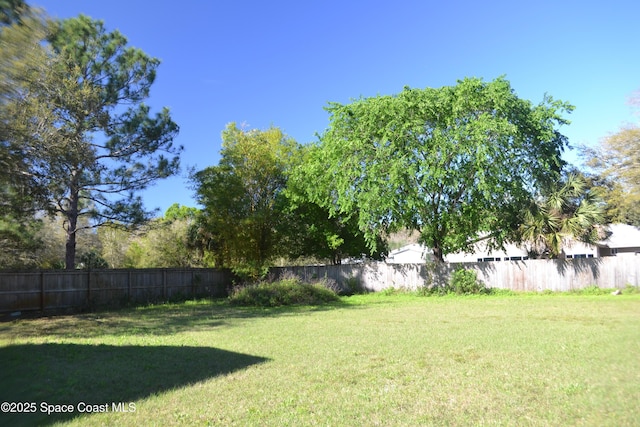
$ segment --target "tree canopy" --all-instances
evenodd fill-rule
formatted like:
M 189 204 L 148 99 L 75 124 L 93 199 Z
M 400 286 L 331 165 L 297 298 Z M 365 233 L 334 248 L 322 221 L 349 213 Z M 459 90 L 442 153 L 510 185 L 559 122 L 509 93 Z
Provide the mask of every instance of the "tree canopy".
M 303 168 L 301 182 L 306 182 L 306 192 L 311 200 L 329 209 L 332 215 L 350 215 L 356 218 L 372 250 L 380 233 L 406 228 L 419 231 L 421 242 L 432 249 L 436 259 L 441 260 L 445 254 L 469 249 L 482 233 L 489 233 L 492 244 L 501 245 L 521 223 L 522 210 L 532 199 L 537 189 L 558 179 L 564 163 L 560 156 L 568 141 L 556 128 L 568 122 L 561 115 L 572 110 L 572 106 L 547 96 L 537 105 L 518 97 L 504 77 L 488 82 L 468 77 L 454 86 L 420 89 L 405 88 L 399 95 L 364 98 L 345 105 L 329 103 L 330 126 L 320 138 L 317 149 Z
M 287 219 L 286 224 L 287 231 L 283 236 L 286 253 L 290 259 L 308 259 L 327 260 L 333 264 L 341 264 L 344 258 L 349 258 L 361 260 L 365 258 L 381 259 L 387 251 L 386 241 L 381 237 L 377 239 L 375 251 L 368 250 L 366 240 L 363 233 L 359 230 L 357 215 L 344 215 L 336 214 L 332 215 L 328 209 L 310 200 L 306 195 L 305 188 L 309 185 L 308 178 L 305 173 L 307 163 L 314 158 L 313 152 L 319 148 L 313 145 L 306 145 L 301 147 L 289 172 L 286 191 L 287 207 L 283 214 Z
M 36 262 L 35 250 L 41 243 L 40 234 L 41 222 L 34 218 L 35 212 L 46 206 L 46 199 L 41 180 L 32 172 L 34 160 L 30 149 L 20 142 L 29 132 L 23 127 L 15 125 L 15 117 L 22 114 L 20 100 L 24 97 L 30 83 L 46 69 L 47 61 L 47 49 L 39 43 L 47 36 L 47 23 L 44 16 L 26 6 L 23 1 L 0 1 L 0 249 L 0 267 L 10 267 L 29 266 Z
M 209 167 L 194 174 L 193 178 L 199 203 L 204 206 L 199 218 L 197 238 L 202 249 L 210 252 L 216 266 L 232 268 L 239 273 L 254 277 L 260 276 L 263 269 L 277 253 L 279 247 L 275 231 L 281 228 L 282 216 L 280 212 L 286 180 L 286 168 L 297 147 L 297 143 L 275 127 L 264 130 L 244 130 L 231 122 L 222 133 L 221 159 L 218 165 Z
M 203 253 L 203 257 L 216 266 L 231 268 L 239 274 L 251 278 L 259 277 L 278 259 L 296 260 L 302 257 L 339 263 L 343 256 L 361 256 L 366 250 L 362 234 L 358 232 L 356 223 L 338 218 L 330 218 L 327 210 L 307 200 L 291 178 L 295 169 L 306 162 L 308 150 L 286 135 L 278 128 L 244 130 L 232 123 L 223 131 L 221 157 L 219 165 L 209 167 L 194 174 L 193 178 L 198 199 L 203 208 L 196 219 L 193 235 L 193 240 Z
M 132 47 L 128 47 L 126 38 L 117 31 L 107 32 L 103 23 L 81 15 L 76 18 L 53 22 L 47 41 L 50 49 L 46 57 L 46 66 L 25 88 L 24 95 L 17 100 L 16 109 L 20 113 L 11 118 L 12 129 L 23 130 L 13 142 L 29 153 L 30 173 L 37 179 L 48 200 L 47 208 L 65 216 L 64 226 L 67 236 L 65 263 L 68 268 L 74 268 L 79 217 L 91 218 L 90 227 L 114 223 L 140 224 L 150 216 L 137 193 L 156 180 L 170 176 L 178 171 L 180 148 L 172 145 L 178 129 L 166 108 L 153 116 L 144 102 L 154 81 L 159 61 Z
M 603 189 L 602 194 L 607 203 L 606 216 L 610 222 L 617 222 L 640 226 L 640 127 L 636 124 L 631 123 L 624 126 L 617 132 L 602 139 L 598 147 L 582 147 L 584 156 L 587 161 L 587 165 L 595 171 L 595 185 Z M 640 107 L 640 91 L 630 99 L 630 104 L 636 107 Z
M 19 24 L 23 22 L 23 17 L 30 12 L 30 7 L 26 4 L 24 0 L 0 0 L 0 26 L 7 25 L 11 25 L 17 23 Z

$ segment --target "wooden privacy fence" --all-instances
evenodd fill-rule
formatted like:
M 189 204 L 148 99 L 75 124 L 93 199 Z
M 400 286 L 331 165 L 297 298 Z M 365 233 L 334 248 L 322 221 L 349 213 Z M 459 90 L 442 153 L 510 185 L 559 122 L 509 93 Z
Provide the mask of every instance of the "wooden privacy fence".
M 525 291 L 567 291 L 595 285 L 602 288 L 623 288 L 627 285 L 640 286 L 640 256 L 630 256 L 557 260 L 504 261 L 498 262 L 430 264 L 389 264 L 382 262 L 326 266 L 282 267 L 272 269 L 272 275 L 277 276 L 287 272 L 292 273 L 306 280 L 321 278 L 332 279 L 345 290 L 355 283 L 366 290 L 377 291 L 390 287 L 415 289 L 428 284 L 445 284 L 454 270 L 461 267 L 477 271 L 479 279 L 488 287 Z
M 602 288 L 623 288 L 628 285 L 640 287 L 640 256 L 617 256 L 612 257 L 558 260 L 534 260 L 473 263 L 430 264 L 389 264 L 382 262 L 326 266 L 276 267 L 271 269 L 271 275 L 276 277 L 291 272 L 305 280 L 324 278 L 332 279 L 345 290 L 355 285 L 370 291 L 379 291 L 390 287 L 415 289 L 428 284 L 444 284 L 454 270 L 461 267 L 477 271 L 479 279 L 488 287 L 525 291 L 567 291 L 595 285 Z M 224 297 L 233 280 L 232 273 L 224 270 L 202 269 L 146 269 L 108 270 L 44 271 L 0 273 L 0 313 L 22 311 L 73 308 L 125 302 L 144 302 L 196 296 Z
M 106 269 L 104 270 L 44 271 L 0 273 L 0 313 L 7 312 L 77 308 L 95 305 L 112 304 L 127 302 L 144 302 L 170 299 L 174 298 L 203 296 L 222 297 L 227 295 L 227 289 L 233 278 L 229 271 L 206 269 L 130 269 L 124 270 Z

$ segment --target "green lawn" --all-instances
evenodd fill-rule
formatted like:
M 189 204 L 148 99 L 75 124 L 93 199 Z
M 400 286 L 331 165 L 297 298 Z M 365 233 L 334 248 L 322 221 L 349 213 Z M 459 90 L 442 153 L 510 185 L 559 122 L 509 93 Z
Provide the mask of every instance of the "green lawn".
M 64 423 L 78 425 L 284 425 L 381 426 L 406 425 L 550 425 L 625 426 L 638 425 L 640 418 L 640 295 L 432 297 L 368 295 L 344 298 L 340 304 L 319 308 L 244 309 L 205 301 L 0 323 L 0 401 L 37 403 L 36 415 L 0 415 L 0 425 L 23 425 Z M 48 416 L 41 412 L 43 404 L 72 404 L 73 413 Z M 109 409 L 109 413 L 79 414 L 78 403 L 100 405 L 90 409 Z M 114 404 L 125 410 L 130 412 L 113 412 Z

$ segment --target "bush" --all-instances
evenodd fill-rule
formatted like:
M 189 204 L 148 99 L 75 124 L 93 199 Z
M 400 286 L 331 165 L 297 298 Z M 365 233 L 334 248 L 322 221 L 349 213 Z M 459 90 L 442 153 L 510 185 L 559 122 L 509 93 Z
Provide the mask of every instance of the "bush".
M 351 295 L 362 294 L 366 293 L 366 289 L 362 285 L 359 279 L 355 277 L 350 277 L 345 281 L 346 289 L 341 291 L 341 294 L 346 295 Z
M 465 295 L 470 294 L 479 294 L 486 293 L 486 288 L 477 278 L 477 272 L 473 270 L 467 270 L 460 268 L 454 271 L 450 280 L 449 285 L 452 291 L 457 294 L 461 294 Z
M 319 305 L 340 300 L 338 296 L 333 290 L 328 289 L 329 282 L 304 283 L 298 278 L 294 276 L 271 282 L 261 282 L 256 284 L 239 287 L 233 290 L 229 298 L 230 304 L 244 306 L 273 307 L 291 305 Z
M 601 288 L 596 285 L 591 285 L 584 288 L 578 289 L 573 289 L 566 292 L 570 294 L 585 295 L 607 295 L 613 290 L 605 288 Z
M 98 253 L 92 250 L 87 252 L 83 253 L 80 258 L 80 262 L 77 268 L 88 269 L 105 269 L 109 268 L 107 261 Z
M 463 268 L 457 268 L 452 274 L 448 283 L 443 286 L 434 286 L 424 288 L 421 293 L 425 295 L 439 295 L 454 294 L 461 295 L 482 294 L 486 294 L 490 293 L 490 289 L 486 288 L 477 278 L 477 273 L 473 270 L 467 270 Z

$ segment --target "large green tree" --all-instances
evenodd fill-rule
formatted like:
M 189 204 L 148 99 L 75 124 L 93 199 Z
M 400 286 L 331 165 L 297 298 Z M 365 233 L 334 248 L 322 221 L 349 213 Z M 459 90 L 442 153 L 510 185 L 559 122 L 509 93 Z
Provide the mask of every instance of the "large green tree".
M 41 243 L 39 237 L 40 221 L 34 218 L 35 213 L 45 205 L 45 199 L 40 180 L 32 172 L 33 160 L 29 149 L 20 141 L 30 133 L 22 126 L 15 126 L 15 118 L 23 113 L 20 104 L 31 82 L 38 78 L 47 67 L 47 49 L 39 43 L 47 36 L 47 23 L 44 16 L 28 7 L 21 1 L 1 1 L 0 6 L 0 267 L 28 267 L 37 262 L 34 252 Z
M 636 124 L 628 124 L 616 132 L 602 139 L 598 147 L 582 147 L 582 155 L 586 157 L 587 165 L 595 171 L 594 181 L 596 186 L 601 188 L 603 196 L 607 204 L 606 215 L 609 222 L 617 222 L 640 226 L 640 127 Z M 640 91 L 631 98 L 630 103 L 637 107 L 640 114 Z
M 47 194 L 50 209 L 63 215 L 66 235 L 66 268 L 74 268 L 76 256 L 76 239 L 81 217 L 89 217 L 91 227 L 115 223 L 137 224 L 146 220 L 150 213 L 144 209 L 139 192 L 153 182 L 176 173 L 179 167 L 179 155 L 182 148 L 172 145 L 178 129 L 166 108 L 153 116 L 145 102 L 154 81 L 159 61 L 132 47 L 128 47 L 126 38 L 118 31 L 108 32 L 103 23 L 81 15 L 76 18 L 56 22 L 47 40 L 51 49 L 49 67 L 28 88 L 19 105 L 22 115 L 14 120 L 14 127 L 27 129 L 20 142 L 30 153 L 33 174 L 42 182 Z
M 197 172 L 193 177 L 199 203 L 203 206 L 191 230 L 191 241 L 201 252 L 205 263 L 219 267 L 227 267 L 250 278 L 256 278 L 265 272 L 267 267 L 279 260 L 313 259 L 338 263 L 345 257 L 361 257 L 366 251 L 365 242 L 354 221 L 337 217 L 330 218 L 327 210 L 308 200 L 292 178 L 293 172 L 304 163 L 309 152 L 308 147 L 299 145 L 277 128 L 244 130 L 231 123 L 222 133 L 223 142 L 219 164 Z
M 490 244 L 501 245 L 519 225 L 523 206 L 529 203 L 538 188 L 557 179 L 563 166 L 561 154 L 568 141 L 555 127 L 567 123 L 561 114 L 572 109 L 570 105 L 547 96 L 537 105 L 518 97 L 504 77 L 488 82 L 468 77 L 454 86 L 420 89 L 405 88 L 399 95 L 359 99 L 347 105 L 332 103 L 327 107 L 330 117 L 330 126 L 320 139 L 319 148 L 305 167 L 301 181 L 308 183 L 306 192 L 311 200 L 329 209 L 333 215 L 354 215 L 369 244 L 373 249 L 379 234 L 404 228 L 420 232 L 420 241 L 432 249 L 436 260 L 442 260 L 445 254 L 469 249 L 482 233 L 488 234 Z
M 305 193 L 305 188 L 309 185 L 305 172 L 305 166 L 318 147 L 313 145 L 301 146 L 287 175 L 286 204 L 282 214 L 286 220 L 282 223 L 286 229 L 281 232 L 281 241 L 287 258 L 292 261 L 300 261 L 313 260 L 335 264 L 341 264 L 344 258 L 360 259 L 369 258 L 380 259 L 388 251 L 385 239 L 379 238 L 376 243 L 376 248 L 374 252 L 369 252 L 364 235 L 358 228 L 357 215 L 331 215 L 328 209 L 310 200 Z
M 218 165 L 209 167 L 194 174 L 194 180 L 198 201 L 204 207 L 198 221 L 197 240 L 202 248 L 211 253 L 216 266 L 233 268 L 239 273 L 254 277 L 259 276 L 278 253 L 280 247 L 276 231 L 282 222 L 281 207 L 284 199 L 283 192 L 286 185 L 286 170 L 299 144 L 275 127 L 264 130 L 244 130 L 231 122 L 222 133 L 221 159 Z

